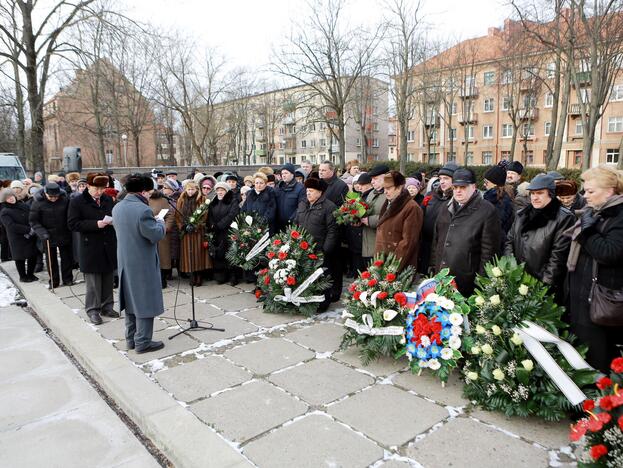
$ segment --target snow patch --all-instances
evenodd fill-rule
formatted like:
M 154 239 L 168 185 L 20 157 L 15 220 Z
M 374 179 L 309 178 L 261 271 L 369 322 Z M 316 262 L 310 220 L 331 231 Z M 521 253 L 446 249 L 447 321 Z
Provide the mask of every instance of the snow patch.
M 17 289 L 5 274 L 0 274 L 0 307 L 5 307 L 11 305 L 15 300 L 18 293 Z

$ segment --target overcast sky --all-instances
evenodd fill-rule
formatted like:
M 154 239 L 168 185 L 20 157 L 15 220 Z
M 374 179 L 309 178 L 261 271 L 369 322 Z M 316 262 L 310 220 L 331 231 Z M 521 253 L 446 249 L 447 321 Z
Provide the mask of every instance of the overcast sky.
M 204 44 L 219 47 L 233 64 L 258 68 L 270 62 L 271 47 L 280 43 L 287 36 L 293 25 L 305 11 L 306 5 L 305 0 L 125 0 L 131 17 L 165 27 L 183 30 Z M 464 39 L 486 34 L 489 27 L 502 25 L 510 10 L 503 0 L 423 0 L 426 20 L 440 37 Z M 348 16 L 355 25 L 360 21 L 371 23 L 377 22 L 385 14 L 382 0 L 350 0 Z

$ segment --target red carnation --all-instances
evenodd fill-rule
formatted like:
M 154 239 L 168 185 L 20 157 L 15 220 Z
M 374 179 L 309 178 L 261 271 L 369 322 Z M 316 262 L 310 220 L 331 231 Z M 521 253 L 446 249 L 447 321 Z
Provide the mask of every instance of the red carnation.
M 618 420 L 618 424 L 621 430 L 623 430 L 623 415 L 621 416 L 620 416 Z
M 286 259 L 287 257 L 287 253 L 285 252 L 279 252 L 278 256 L 279 260 L 283 260 L 282 261 Z
M 356 286 L 355 283 L 353 283 L 348 287 L 348 291 L 352 293 L 353 292 L 356 290 Z
M 612 418 L 609 412 L 601 412 L 597 414 L 597 418 L 604 424 L 608 424 L 611 420 Z
M 202 245 L 204 249 L 207 249 L 209 246 L 208 241 L 203 241 Z
M 599 445 L 595 445 L 590 448 L 590 453 L 591 457 L 595 460 L 597 460 L 604 456 L 608 453 L 608 451 L 607 447 L 603 444 L 597 444 Z
M 275 253 L 273 252 L 269 252 L 268 251 L 267 256 L 269 259 L 273 259 L 275 257 Z
M 300 244 L 300 248 L 303 250 L 307 250 L 309 247 L 309 243 L 306 241 L 302 241 Z
M 600 408 L 606 411 L 609 411 L 613 409 L 613 404 L 610 396 L 605 396 L 600 399 L 599 404 Z
M 291 234 L 292 239 L 299 239 L 301 235 L 298 231 L 292 231 Z
M 265 268 L 259 271 L 260 276 L 261 275 L 266 275 L 264 274 L 268 273 L 268 270 L 269 269 Z
M 286 282 L 288 286 L 292 286 L 296 284 L 296 279 L 294 277 L 290 276 L 288 276 Z
M 377 280 L 376 279 L 372 279 L 370 280 L 369 280 L 367 284 L 368 284 L 368 287 L 373 287 L 377 284 Z
M 264 278 L 264 283 L 265 285 L 269 285 L 270 281 L 270 276 L 268 275 L 267 274 Z
M 613 382 L 612 381 L 609 377 L 603 377 L 596 382 L 596 386 L 601 390 L 603 390 L 612 386 Z
M 401 292 L 394 294 L 394 299 L 400 306 L 404 306 L 407 302 L 407 299 L 405 294 Z
M 231 239 L 235 241 L 238 239 L 237 236 L 233 235 L 232 237 L 231 235 Z
M 383 260 L 378 260 L 374 262 L 374 266 L 379 267 L 383 266 L 384 262 Z
M 318 258 L 319 257 L 315 254 L 309 254 L 308 257 L 309 258 L 313 260 L 317 260 Z
M 360 298 L 361 292 L 359 291 L 354 291 L 353 296 L 353 297 L 355 300 L 359 300 Z
M 583 409 L 586 411 L 591 411 L 595 408 L 595 404 L 594 400 L 588 399 L 583 402 Z
M 351 215 L 356 215 L 358 214 L 358 210 L 354 209 L 351 209 L 350 212 Z
M 384 291 L 377 295 L 377 298 L 383 300 L 387 298 L 388 297 L 388 293 Z
M 388 282 L 392 282 L 395 281 L 396 277 L 397 276 L 393 273 L 388 273 L 385 278 Z
M 346 212 L 348 211 L 348 207 L 345 205 L 343 205 L 340 209 L 341 212 Z
M 360 276 L 361 276 L 362 279 L 369 279 L 371 275 L 369 271 L 366 271 L 362 272 Z
M 256 299 L 259 299 L 261 297 L 262 293 L 263 292 L 259 289 L 256 289 L 255 291 L 255 295 Z
M 616 373 L 623 373 L 623 357 L 618 357 L 613 360 L 611 364 L 611 369 Z
M 273 245 L 276 246 L 280 246 L 282 243 L 280 239 L 276 239 L 273 241 Z
M 596 419 L 591 417 L 587 422 L 587 429 L 592 432 L 598 432 L 602 430 L 603 428 L 603 424 L 600 419 Z
M 350 204 L 354 204 L 356 200 L 354 199 L 352 199 L 347 202 Z

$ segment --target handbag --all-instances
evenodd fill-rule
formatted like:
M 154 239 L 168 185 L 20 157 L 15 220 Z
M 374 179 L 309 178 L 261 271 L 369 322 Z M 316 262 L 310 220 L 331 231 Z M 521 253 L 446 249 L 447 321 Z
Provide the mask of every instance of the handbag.
M 590 318 L 593 323 L 601 326 L 612 327 L 623 326 L 623 289 L 614 290 L 603 286 L 597 283 L 598 271 L 598 263 L 593 259 L 592 280 L 592 284 L 589 296 L 589 310 Z

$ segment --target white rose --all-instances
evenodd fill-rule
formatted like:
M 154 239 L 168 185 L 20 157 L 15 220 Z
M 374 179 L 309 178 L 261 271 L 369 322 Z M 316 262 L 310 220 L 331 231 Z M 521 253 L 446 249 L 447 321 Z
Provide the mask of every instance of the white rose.
M 453 355 L 453 350 L 449 348 L 443 348 L 441 351 L 441 357 L 443 360 L 447 360 L 452 359 Z
M 462 326 L 452 326 L 451 329 L 451 333 L 452 335 L 456 335 L 458 336 L 462 334 L 463 330 L 461 327 Z
M 481 352 L 481 348 L 478 346 L 472 346 L 470 352 L 475 355 L 479 354 Z
M 245 218 L 245 222 L 250 226 L 252 225 L 253 219 L 250 215 L 247 215 Z
M 418 366 L 421 368 L 425 368 L 429 366 L 429 361 L 421 360 L 418 362 Z
M 482 346 L 481 349 L 484 354 L 489 355 L 493 354 L 493 348 L 487 343 Z
M 285 244 L 280 248 L 280 252 L 288 252 L 290 248 L 289 244 Z
M 454 336 L 449 339 L 449 344 L 450 348 L 455 349 L 459 349 L 461 345 L 461 339 L 455 336 Z
M 478 373 L 474 372 L 468 372 L 467 374 L 467 378 L 470 380 L 474 380 L 474 381 L 478 379 Z
M 423 347 L 427 347 L 431 345 L 430 338 L 427 336 L 423 336 L 420 338 L 421 344 Z
M 403 344 L 403 346 L 406 342 L 405 336 L 404 335 L 401 337 L 400 344 Z
M 476 328 L 476 333 L 479 334 L 484 334 L 486 333 L 486 329 L 482 326 L 481 325 L 477 325 Z
M 519 294 L 523 296 L 527 296 L 529 291 L 529 289 L 527 285 L 523 284 L 519 287 Z
M 230 226 L 232 228 L 236 230 L 240 229 L 239 228 L 238 225 L 236 221 L 233 221 Z
M 436 359 L 430 359 L 428 362 L 428 367 L 432 370 L 438 370 L 441 366 L 440 362 Z
M 436 302 L 439 300 L 439 296 L 433 292 L 426 297 L 426 302 Z
M 390 309 L 391 310 L 385 310 L 383 313 L 383 317 L 385 321 L 390 321 L 394 319 L 397 316 L 398 312 Z
M 448 310 L 453 310 L 455 306 L 454 302 L 451 300 L 447 299 L 444 303 L 444 308 Z
M 499 295 L 494 295 L 489 298 L 491 299 L 489 299 L 492 305 L 499 305 L 501 302 Z
M 532 361 L 530 360 L 522 360 L 521 363 L 525 370 L 529 371 L 533 370 L 533 368 L 534 366 Z
M 485 301 L 483 297 L 479 296 L 478 295 L 475 299 L 475 301 L 476 305 L 480 306 L 484 305 Z
M 523 342 L 522 338 L 517 334 L 516 333 L 511 337 L 510 341 L 514 344 L 518 346 L 522 344 Z
M 499 369 L 495 369 L 492 373 L 494 378 L 495 379 L 499 381 L 503 380 L 505 376 L 503 371 L 502 370 L 498 368 Z
M 502 332 L 501 328 L 497 325 L 493 325 L 491 329 L 494 335 L 499 336 Z
M 492 274 L 496 277 L 501 277 L 503 274 L 502 270 L 498 267 L 494 267 L 492 270 Z
M 449 317 L 449 320 L 452 325 L 457 326 L 461 325 L 463 322 L 463 317 L 461 314 L 455 313 L 451 313 Z

